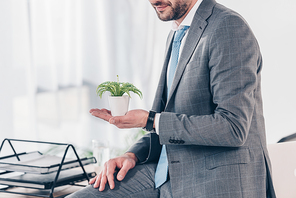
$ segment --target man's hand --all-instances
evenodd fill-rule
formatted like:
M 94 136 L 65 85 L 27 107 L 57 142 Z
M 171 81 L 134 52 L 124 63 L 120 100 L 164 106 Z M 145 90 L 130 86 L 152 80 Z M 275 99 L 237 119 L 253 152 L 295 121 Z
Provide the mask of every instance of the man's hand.
M 112 116 L 110 111 L 105 109 L 91 109 L 90 112 L 92 115 L 109 122 L 111 124 L 113 124 L 119 128 L 138 128 L 145 127 L 146 125 L 147 119 L 150 113 L 144 110 L 132 110 L 128 112 L 127 113 L 126 115 L 122 116 L 116 116 L 114 117 Z
M 111 113 L 112 112 L 106 109 L 91 109 L 89 112 L 94 116 L 95 116 L 108 122 L 110 121 L 108 120 L 112 117 Z
M 99 188 L 100 191 L 103 191 L 107 182 L 109 183 L 110 189 L 114 189 L 115 185 L 114 179 L 114 175 L 116 168 L 120 169 L 117 175 L 117 180 L 122 181 L 130 169 L 134 168 L 138 159 L 136 157 L 133 153 L 126 153 L 123 155 L 110 160 L 104 164 L 104 168 L 97 176 L 90 180 L 89 184 L 94 184 L 94 188 Z M 113 117 L 110 111 L 106 109 L 91 109 L 90 112 L 93 116 L 97 117 L 117 126 L 119 128 L 137 128 L 146 126 L 147 119 L 149 115 L 149 112 L 142 110 L 133 110 L 129 111 L 126 115 L 122 116 L 115 116 Z
M 104 168 L 103 169 L 96 177 L 92 178 L 89 182 L 89 184 L 95 184 L 93 185 L 94 189 L 99 187 L 99 191 L 103 191 L 107 182 L 109 183 L 110 189 L 114 189 L 115 185 L 114 179 L 114 175 L 116 168 L 120 169 L 117 175 L 117 180 L 122 181 L 126 175 L 129 170 L 135 167 L 136 163 L 138 160 L 136 156 L 132 153 L 126 153 L 123 155 L 110 160 L 104 164 Z

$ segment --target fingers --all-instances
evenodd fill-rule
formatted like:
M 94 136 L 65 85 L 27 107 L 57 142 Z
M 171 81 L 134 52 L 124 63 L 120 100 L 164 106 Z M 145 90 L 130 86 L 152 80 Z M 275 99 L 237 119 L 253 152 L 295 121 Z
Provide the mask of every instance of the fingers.
M 90 180 L 89 183 L 91 186 L 93 183 L 93 187 L 95 188 L 99 188 L 100 191 L 103 191 L 105 189 L 105 185 L 107 180 L 103 178 L 106 176 L 105 171 L 106 173 L 105 168 L 104 166 L 104 169 L 95 177 Z
M 93 178 L 89 183 L 91 184 L 95 184 L 92 186 L 95 188 L 99 188 L 99 191 L 103 191 L 105 188 L 108 181 L 110 188 L 110 189 L 114 189 L 115 185 L 114 179 L 114 175 L 116 167 L 116 162 L 113 160 L 109 160 L 109 161 L 105 163 L 104 168 L 97 177 Z
M 110 121 L 109 120 L 112 116 L 110 111 L 106 109 L 91 109 L 89 112 L 94 116 L 104 120 L 106 121 Z
M 114 179 L 114 175 L 116 167 L 116 163 L 112 163 L 112 160 L 109 160 L 110 165 L 108 166 L 107 167 L 107 174 L 106 172 L 108 183 L 109 183 L 110 189 L 114 189 L 115 185 Z
M 99 188 L 99 192 L 104 190 L 107 183 L 108 182 L 111 190 L 115 188 L 114 176 L 115 170 L 117 168 L 121 169 L 120 170 L 117 175 L 117 180 L 122 181 L 125 177 L 128 171 L 134 167 L 136 163 L 135 157 L 134 154 L 128 153 L 127 153 L 121 156 L 110 160 L 104 164 L 104 167 L 100 174 L 95 177 L 96 178 L 91 179 L 89 183 L 92 184 L 94 188 Z
M 104 113 L 109 114 L 111 115 L 111 111 L 106 109 L 90 109 L 89 113 L 90 112 L 91 113 L 96 112 L 100 112 Z
M 100 110 L 106 113 L 111 115 L 111 111 L 106 109 L 102 109 Z
M 117 117 L 112 117 L 109 119 L 109 123 L 112 124 L 121 129 L 129 128 L 133 128 L 140 127 L 137 122 L 133 122 L 135 121 L 131 119 L 123 116 L 115 116 Z
M 103 191 L 105 188 L 105 186 L 107 182 L 106 171 L 103 171 L 102 176 L 100 181 L 98 181 L 98 185 L 96 186 L 94 186 L 94 188 L 98 188 L 99 186 L 99 191 Z
M 98 188 L 100 185 L 101 180 L 101 176 L 102 172 L 100 173 L 94 177 L 95 178 L 90 179 L 89 183 L 91 186 L 92 184 L 94 188 Z
M 97 174 L 95 177 L 90 179 L 89 182 L 90 185 L 94 184 L 98 176 Z
M 127 173 L 130 169 L 134 168 L 136 163 L 136 156 L 132 153 L 126 153 L 125 155 L 124 153 L 125 159 L 122 163 L 122 166 L 120 170 L 117 175 L 117 179 L 120 181 L 122 181 L 125 177 Z
M 127 173 L 131 168 L 131 166 L 126 164 L 127 163 L 123 164 L 122 170 L 121 168 L 117 175 L 117 180 L 122 181 L 125 177 Z
M 123 128 L 136 128 L 145 127 L 147 120 L 149 112 L 148 112 L 144 110 L 132 110 L 128 112 L 127 113 L 126 115 L 122 116 L 112 116 L 111 111 L 110 111 L 106 109 L 91 109 L 90 112 L 93 116 L 97 117 L 106 121 L 122 129 Z

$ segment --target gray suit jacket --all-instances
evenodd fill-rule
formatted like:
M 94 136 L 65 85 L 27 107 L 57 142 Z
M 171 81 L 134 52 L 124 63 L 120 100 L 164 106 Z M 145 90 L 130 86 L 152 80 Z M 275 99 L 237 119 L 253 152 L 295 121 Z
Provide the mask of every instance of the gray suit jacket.
M 262 61 L 259 46 L 252 32 L 244 19 L 238 14 L 212 0 L 204 0 L 198 9 L 191 24 L 183 50 L 181 54 L 169 97 L 166 102 L 166 75 L 171 49 L 173 33 L 169 35 L 167 43 L 166 57 L 152 109 L 160 113 L 159 136 L 155 134 L 147 134 L 128 150 L 135 153 L 141 163 L 157 162 L 160 154 L 161 145 L 166 144 L 170 179 L 174 197 L 181 198 L 189 197 L 246 198 L 264 198 L 266 194 L 266 187 L 267 183 L 271 197 L 275 197 L 270 175 L 270 163 L 267 151 L 261 93 L 261 77 Z

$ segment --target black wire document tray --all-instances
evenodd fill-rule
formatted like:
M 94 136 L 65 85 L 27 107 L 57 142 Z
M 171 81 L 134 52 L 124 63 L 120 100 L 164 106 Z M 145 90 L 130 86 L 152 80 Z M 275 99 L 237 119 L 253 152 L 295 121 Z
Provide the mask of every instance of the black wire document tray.
M 36 174 L 24 173 L 15 174 L 12 172 L 6 172 L 5 174 L 1 175 L 0 176 L 0 183 L 3 185 L 19 187 L 31 188 L 38 189 L 51 189 L 53 186 L 53 182 L 55 179 L 56 173 L 44 174 L 40 175 Z M 85 179 L 84 173 L 80 170 L 76 170 L 68 169 L 69 170 L 62 171 L 59 176 L 59 178 L 56 183 L 55 186 L 56 187 L 64 185 L 70 184 L 74 181 L 77 182 L 86 180 Z M 87 172 L 88 177 L 94 177 L 96 173 L 92 172 Z
M 27 153 L 19 153 L 17 154 L 20 160 L 21 161 L 18 161 L 15 155 L 6 156 L 0 158 L 0 170 L 14 171 L 19 172 L 46 174 L 58 171 L 62 158 L 60 157 L 55 156 L 51 155 L 44 155 L 41 153 L 37 151 L 33 152 Z M 77 167 L 79 167 L 79 163 L 77 159 L 65 158 L 62 168 L 62 170 Z M 82 165 L 86 165 L 90 164 L 95 163 L 95 159 L 93 158 L 82 158 L 81 161 Z
M 12 139 L 4 139 L 0 147 L 0 155 L 5 141 L 11 146 L 12 154 L 0 157 L 0 185 L 4 185 L 9 187 L 20 187 L 45 190 L 49 190 L 49 194 L 47 195 L 24 193 L 7 191 L 6 188 L 0 189 L 0 192 L 10 193 L 53 198 L 54 188 L 59 186 L 68 185 L 75 185 L 75 183 L 90 179 L 88 177 L 93 177 L 97 174 L 94 172 L 86 172 L 84 168 L 85 165 L 96 163 L 96 161 L 94 157 L 80 159 L 73 145 L 69 144 L 37 141 Z M 19 142 L 43 144 L 51 144 L 57 146 L 64 146 L 65 149 L 62 157 L 51 155 L 45 155 L 38 151 L 26 152 L 17 152 L 12 142 Z M 76 158 L 70 158 L 66 157 L 69 149 L 72 149 Z

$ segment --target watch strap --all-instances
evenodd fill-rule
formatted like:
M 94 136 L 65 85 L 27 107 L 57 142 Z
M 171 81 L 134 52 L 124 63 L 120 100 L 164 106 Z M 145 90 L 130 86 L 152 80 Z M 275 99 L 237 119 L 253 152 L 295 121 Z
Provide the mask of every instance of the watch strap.
M 155 116 L 156 112 L 151 110 L 150 112 L 149 110 L 149 114 L 147 120 L 146 126 L 143 128 L 147 131 L 151 131 L 155 128 L 153 128 Z

